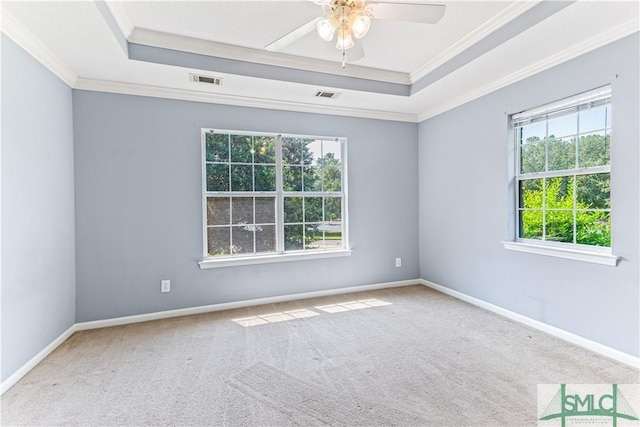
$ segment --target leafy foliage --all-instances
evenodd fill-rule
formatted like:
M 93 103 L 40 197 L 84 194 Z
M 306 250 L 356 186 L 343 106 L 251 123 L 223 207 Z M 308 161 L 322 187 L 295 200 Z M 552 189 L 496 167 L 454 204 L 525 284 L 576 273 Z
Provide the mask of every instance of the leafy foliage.
M 521 237 L 525 238 L 600 246 L 611 246 L 610 223 L 610 173 L 597 173 L 576 175 L 568 171 L 567 175 L 559 177 L 526 179 L 520 182 L 520 211 Z M 521 146 L 521 174 L 610 165 L 610 138 L 603 131 L 577 137 L 557 138 L 551 135 L 543 141 L 538 136 L 529 137 Z
M 284 137 L 281 146 L 282 150 L 284 205 L 284 236 L 285 250 L 298 250 L 317 247 L 316 243 L 325 239 L 341 239 L 341 232 L 326 228 L 328 223 L 341 223 L 342 199 L 339 194 L 334 197 L 317 193 L 341 192 L 342 182 L 340 159 L 332 151 L 324 146 L 325 142 L 306 138 Z M 205 146 L 207 191 L 218 192 L 238 191 L 247 192 L 266 192 L 276 194 L 276 141 L 275 137 L 220 134 L 206 133 Z M 268 200 L 267 205 L 272 213 L 275 197 L 233 197 L 230 210 L 228 198 L 210 197 L 208 201 L 208 224 L 214 226 L 208 229 L 209 252 L 214 255 L 227 255 L 231 253 L 253 252 L 255 235 L 255 252 L 275 251 L 275 216 L 265 223 L 259 219 L 259 209 L 264 210 L 264 202 L 259 207 L 258 200 Z M 231 220 L 228 212 L 233 212 Z M 323 150 L 328 151 L 321 156 Z

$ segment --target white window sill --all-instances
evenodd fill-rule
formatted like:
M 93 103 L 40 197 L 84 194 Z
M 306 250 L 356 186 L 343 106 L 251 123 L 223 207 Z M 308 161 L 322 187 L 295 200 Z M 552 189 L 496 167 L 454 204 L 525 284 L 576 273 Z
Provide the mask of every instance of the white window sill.
M 216 258 L 206 258 L 198 262 L 201 269 L 216 268 L 247 265 L 284 262 L 317 259 L 351 256 L 353 250 L 345 249 L 339 250 L 334 250 L 307 252 L 251 256 L 226 257 Z
M 558 247 L 548 244 L 549 245 L 516 241 L 502 241 L 505 249 L 517 251 L 537 254 L 568 259 L 616 267 L 619 257 L 611 254 L 609 247 L 601 251 L 593 250 L 595 251 L 577 249 L 564 247 Z

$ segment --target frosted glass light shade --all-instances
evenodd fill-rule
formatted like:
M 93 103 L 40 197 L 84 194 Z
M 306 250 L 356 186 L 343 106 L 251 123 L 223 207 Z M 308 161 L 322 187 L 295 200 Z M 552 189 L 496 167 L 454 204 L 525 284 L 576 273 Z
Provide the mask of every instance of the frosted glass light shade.
M 335 31 L 337 27 L 337 24 L 334 19 L 330 18 L 326 18 L 319 21 L 316 25 L 317 31 L 320 37 L 326 41 L 330 41 L 333 39 Z
M 363 14 L 353 14 L 351 18 L 352 23 L 351 24 L 351 28 L 355 37 L 359 39 L 365 36 L 369 30 L 371 21 L 369 17 Z
M 346 49 L 344 50 L 349 49 L 353 47 L 354 46 L 354 42 L 351 35 L 351 31 L 347 28 L 348 29 L 341 29 L 338 34 L 338 40 L 336 46 L 336 48 L 341 49 L 339 50 Z

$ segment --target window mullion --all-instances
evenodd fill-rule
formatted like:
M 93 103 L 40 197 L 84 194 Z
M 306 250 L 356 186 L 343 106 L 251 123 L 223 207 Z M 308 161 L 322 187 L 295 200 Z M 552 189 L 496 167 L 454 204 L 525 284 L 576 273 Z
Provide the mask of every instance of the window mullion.
M 276 252 L 284 252 L 284 208 L 283 185 L 283 172 L 282 149 L 282 135 L 277 135 L 276 138 Z

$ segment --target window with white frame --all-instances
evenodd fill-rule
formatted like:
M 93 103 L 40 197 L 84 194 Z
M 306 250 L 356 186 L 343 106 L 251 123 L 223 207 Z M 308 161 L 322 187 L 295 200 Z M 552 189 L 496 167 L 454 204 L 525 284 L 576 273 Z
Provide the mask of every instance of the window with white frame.
M 611 247 L 610 157 L 611 137 L 611 91 L 609 86 L 514 115 L 511 120 L 514 128 L 517 158 L 516 162 L 517 240 L 587 248 L 590 247 Z
M 345 138 L 336 138 L 204 129 L 202 133 L 203 155 L 204 259 L 232 259 L 266 255 L 315 253 L 346 249 L 345 188 Z

